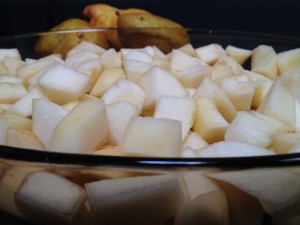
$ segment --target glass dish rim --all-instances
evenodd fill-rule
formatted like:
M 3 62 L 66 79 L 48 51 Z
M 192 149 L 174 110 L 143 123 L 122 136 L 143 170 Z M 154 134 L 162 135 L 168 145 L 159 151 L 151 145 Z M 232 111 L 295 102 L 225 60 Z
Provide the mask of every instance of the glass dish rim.
M 113 156 L 71 153 L 57 152 L 43 151 L 28 149 L 18 148 L 0 145 L 0 159 L 17 161 L 31 163 L 40 163 L 49 165 L 72 166 L 95 167 L 121 167 L 158 168 L 174 168 L 207 167 L 236 167 L 240 168 L 257 167 L 271 167 L 294 166 L 300 165 L 300 153 L 295 153 L 271 155 L 266 156 L 228 157 L 198 158 L 166 157 L 153 157 L 147 156 L 143 157 L 137 156 Z M 243 31 L 239 31 L 216 29 L 188 28 L 166 28 L 169 29 L 184 29 L 193 34 L 203 35 L 207 37 L 215 35 L 221 35 L 248 38 L 271 39 L 278 41 L 298 42 L 300 48 L 300 37 L 296 37 L 283 35 L 263 33 Z M 29 33 L 8 35 L 0 36 L 0 42 L 14 39 L 18 40 L 20 39 L 36 37 L 49 34 L 76 32 L 93 32 L 109 30 L 127 29 L 129 28 L 95 28 L 91 29 L 81 29 L 57 31 L 35 32 Z M 165 28 L 144 28 L 147 29 L 167 29 Z

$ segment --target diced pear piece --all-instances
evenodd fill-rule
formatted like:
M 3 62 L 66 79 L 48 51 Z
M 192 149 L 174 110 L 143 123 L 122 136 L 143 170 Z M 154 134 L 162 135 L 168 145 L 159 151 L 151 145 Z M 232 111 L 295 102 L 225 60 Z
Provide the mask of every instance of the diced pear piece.
M 281 154 L 288 153 L 294 146 L 300 144 L 300 133 L 280 133 L 276 135 L 274 140 L 273 141 L 271 146 L 273 150 L 279 154 Z
M 263 207 L 266 213 L 276 216 L 284 216 L 288 217 L 292 216 L 299 215 L 300 193 L 300 175 L 288 169 L 282 168 L 261 168 L 259 169 L 249 169 L 234 171 L 229 171 L 213 173 L 208 174 L 207 176 L 229 183 L 233 185 L 258 199 Z
M 98 57 L 100 56 L 88 50 L 83 50 L 79 52 L 78 52 L 75 54 L 73 54 L 65 58 L 65 64 L 69 67 L 75 68 L 80 64 L 87 61 L 96 59 L 100 58 Z
M 72 224 L 76 218 L 77 214 L 83 203 L 85 198 L 85 191 L 79 186 L 60 176 L 44 171 L 38 171 L 28 175 L 15 194 L 15 200 L 19 209 L 26 218 L 36 223 L 43 221 L 44 224 Z
M 20 148 L 30 149 L 41 150 L 45 150 L 45 148 L 43 144 L 42 143 L 32 131 L 24 129 L 8 128 L 7 135 L 7 139 L 5 144 L 9 146 Z
M 289 50 L 281 52 L 277 54 L 278 68 L 279 75 L 280 74 L 282 74 L 292 67 L 300 66 L 300 48 L 296 48 L 296 49 Z
M 31 119 L 15 114 L 2 114 L 4 115 L 0 115 L 0 143 L 1 145 L 5 145 L 6 140 L 7 136 L 7 132 L 8 128 L 12 127 L 13 128 L 18 128 L 30 130 L 32 129 L 32 123 Z
M 148 52 L 141 49 L 129 49 L 129 51 L 127 51 L 126 54 L 123 54 L 122 57 L 123 60 L 131 60 L 143 62 L 147 63 L 151 63 L 153 62 L 152 57 L 152 55 L 148 53 Z M 122 53 L 126 53 L 123 51 L 123 52 L 121 50 L 121 54 Z
M 146 176 L 130 177 L 106 180 L 103 180 L 86 184 L 85 186 L 89 203 L 91 208 L 91 215 L 93 223 L 99 223 L 109 225 L 121 224 L 124 223 L 133 225 L 154 224 L 174 217 L 187 201 L 187 194 L 182 179 L 174 174 L 169 174 L 167 175 L 158 175 Z
M 269 92 L 257 110 L 259 112 L 273 117 L 283 122 L 292 127 L 293 127 L 296 122 L 296 113 L 295 98 L 291 91 L 284 86 L 280 80 L 281 79 L 276 79 Z
M 7 57 L 16 59 L 21 60 L 21 55 L 18 49 L 16 48 L 4 48 L 0 49 L 0 61 L 2 61 Z
M 4 211 L 8 212 L 18 217 L 24 218 L 24 217 L 19 210 L 15 202 L 15 194 L 19 188 L 23 181 L 27 176 L 28 175 L 34 172 L 41 170 L 40 168 L 36 167 L 14 166 L 12 167 L 8 167 L 5 172 L 3 176 L 0 180 L 0 209 Z
M 0 103 L 3 104 L 10 104 L 14 103 L 21 98 L 27 93 L 27 89 L 25 88 L 23 84 L 13 83 L 0 83 Z
M 194 48 L 191 43 L 187 43 L 189 44 L 186 44 L 176 49 L 178 49 L 178 50 L 183 52 L 189 55 L 194 57 L 195 55 L 196 57 L 196 53 Z
M 194 225 L 198 224 L 217 225 L 228 225 L 228 206 L 226 197 L 225 193 L 221 190 L 217 190 L 215 191 L 208 192 L 199 195 L 195 198 L 189 201 L 187 205 L 179 213 L 175 218 L 175 225 Z
M 80 72 L 81 72 L 90 76 L 91 81 L 91 85 L 93 86 L 99 77 L 102 71 L 101 63 L 99 58 L 94 59 L 90 60 L 81 63 L 77 65 L 76 65 L 75 69 Z
M 3 60 L 3 64 L 7 69 L 9 73 L 10 76 L 16 76 L 17 74 L 18 69 L 26 64 L 25 63 L 23 60 L 9 57 L 5 57 Z
M 280 77 L 280 79 L 285 87 L 291 91 L 295 96 L 296 97 L 300 97 L 300 92 L 299 88 L 300 82 L 300 66 L 296 67 L 292 67 L 284 72 Z
M 81 73 L 64 65 L 60 63 L 55 63 L 47 69 L 38 79 L 38 84 L 44 93 L 49 99 L 58 104 L 62 104 L 72 100 L 75 100 L 90 89 L 91 81 L 89 76 L 83 73 Z
M 257 199 L 236 187 L 228 183 L 218 180 L 213 180 L 219 188 L 225 192 L 227 199 L 229 211 L 229 225 L 261 225 L 263 220 L 264 212 L 262 207 L 260 203 Z
M 252 71 L 263 75 L 273 80 L 276 78 L 278 73 L 277 68 L 277 56 L 275 50 L 270 46 L 264 45 L 260 45 L 254 49 L 252 53 L 251 70 Z
M 138 108 L 138 114 L 140 114 L 142 110 L 145 100 L 146 96 L 144 91 L 143 91 L 141 87 L 134 83 L 122 78 L 119 79 L 119 80 L 115 82 L 112 86 L 105 91 L 102 97 L 106 104 L 118 102 L 126 101 L 133 104 L 134 105 Z
M 141 76 L 150 69 L 153 65 L 152 63 L 145 62 L 134 60 L 124 59 L 123 62 L 123 66 L 128 80 L 137 84 L 139 84 Z
M 290 153 L 296 153 L 300 152 L 300 144 L 298 144 L 294 146 L 287 152 Z
M 33 99 L 40 98 L 48 99 L 47 98 L 44 94 L 43 94 L 38 86 L 34 86 L 28 91 L 26 95 L 25 95 L 12 105 L 12 107 L 8 110 L 11 112 L 12 112 L 16 113 L 25 117 L 31 116 L 32 114 L 32 103 Z
M 22 79 L 14 76 L 6 75 L 0 75 L 0 83 L 12 83 L 21 84 L 23 83 Z
M 183 149 L 188 147 L 192 149 L 199 149 L 205 147 L 209 145 L 197 132 L 191 131 L 190 131 L 186 137 L 183 143 Z
M 109 133 L 110 139 L 109 138 L 109 143 L 115 145 L 120 145 L 122 142 L 123 137 L 125 133 L 126 128 L 131 118 L 135 116 L 138 116 L 138 111 L 136 106 L 128 102 L 117 102 L 115 103 L 107 104 L 106 107 L 107 116 L 108 120 Z
M 94 43 L 87 41 L 81 41 L 79 44 L 74 47 L 69 51 L 68 50 L 67 57 L 68 57 L 77 53 L 81 51 L 86 50 L 94 53 L 98 55 L 104 54 L 103 53 L 107 50 Z
M 234 74 L 235 75 L 239 75 L 243 73 L 244 69 L 236 60 L 226 55 L 224 55 L 220 57 L 215 64 L 215 65 L 218 64 L 223 64 L 229 66 L 232 70 Z
M 267 122 L 272 126 L 273 126 L 274 130 L 276 130 L 276 133 L 284 133 L 291 132 L 293 131 L 293 127 L 291 127 L 284 123 L 278 120 L 277 119 L 267 115 L 259 113 L 259 112 L 252 110 L 248 112 L 255 116 Z
M 179 50 L 175 49 L 173 49 L 169 56 L 170 64 L 170 70 L 177 71 L 178 71 L 193 67 L 197 65 L 202 62 L 198 59 L 199 58 L 193 57 Z
M 202 61 L 206 63 L 211 65 L 215 63 L 218 59 L 220 57 L 227 54 L 226 53 L 226 52 L 222 46 L 218 44 L 209 44 L 195 49 L 197 57 Z
M 127 127 L 121 146 L 122 151 L 131 154 L 145 155 L 149 156 L 166 157 L 175 157 L 179 155 L 181 149 L 182 137 L 182 131 L 181 122 L 176 120 L 159 118 L 145 117 L 133 117 L 130 121 Z
M 219 112 L 213 99 L 204 97 L 198 97 L 196 100 L 196 114 L 193 126 L 193 130 L 199 134 L 203 139 L 209 143 L 213 143 L 219 141 L 224 140 L 224 136 L 225 132 L 229 125 L 229 124 Z
M 271 52 L 275 51 L 274 50 L 272 46 L 266 45 L 260 44 L 262 45 L 258 45 L 254 50 L 253 48 L 251 59 L 251 68 L 255 67 L 259 62 Z
M 7 67 L 3 64 L 4 63 L 0 61 L 0 75 L 9 75 L 9 71 Z
M 207 77 L 205 77 L 193 96 L 193 98 L 196 98 L 200 96 L 203 97 L 209 97 L 213 99 L 216 105 L 218 110 L 222 115 L 228 122 L 231 122 L 237 114 L 237 112 L 233 104 L 226 94 L 220 89 L 220 87 Z
M 88 99 L 81 102 L 70 111 L 67 116 L 62 119 L 56 127 L 54 131 L 50 145 L 50 151 L 59 151 L 73 153 L 90 153 L 96 150 L 96 146 L 103 144 L 108 140 L 109 136 L 108 126 L 105 105 L 103 100 L 96 100 Z
M 68 113 L 69 111 L 62 107 L 48 100 L 40 98 L 41 99 L 34 99 L 32 102 L 32 129 L 35 134 L 41 141 L 47 150 L 48 149 L 50 148 L 50 144 L 52 137 L 54 131 L 57 125 Z
M 121 68 L 123 67 L 116 67 L 114 68 L 103 70 L 93 87 L 90 92 L 91 95 L 97 97 L 101 97 L 106 90 L 111 87 L 111 85 L 119 79 L 121 78 L 126 79 L 126 76 L 124 70 Z
M 207 170 L 189 171 L 185 171 L 179 174 L 182 176 L 182 177 L 184 181 L 187 191 L 190 201 L 191 200 L 202 194 L 207 193 L 213 191 L 221 190 L 219 186 L 218 186 L 216 182 L 210 179 L 205 176 L 206 173 L 216 172 L 218 170 L 216 169 L 209 169 Z
M 217 84 L 219 83 L 219 80 L 225 77 L 230 77 L 234 75 L 234 73 L 233 69 L 229 66 L 225 64 L 216 64 L 211 67 L 211 77 L 210 75 L 211 80 Z
M 249 81 L 251 81 L 255 83 L 255 90 L 252 102 L 252 106 L 257 108 L 258 107 L 259 107 L 262 102 L 269 91 L 273 83 L 273 80 L 272 80 L 267 77 L 253 72 L 244 70 L 244 74 L 249 77 Z
M 238 75 L 240 76 L 234 76 L 222 78 L 219 81 L 219 85 L 224 92 L 230 99 L 234 105 L 237 111 L 249 111 L 251 108 L 253 97 L 255 93 L 255 83 L 251 81 L 239 81 L 239 78 L 243 75 Z
M 276 154 L 272 151 L 262 147 L 256 145 L 243 142 L 231 141 L 221 141 L 216 143 L 215 143 L 208 146 L 207 147 L 196 150 L 195 151 L 195 152 L 198 157 L 238 157 L 257 156 L 273 155 Z
M 108 50 L 106 50 L 101 56 L 100 55 L 101 65 L 103 69 L 107 69 L 116 67 L 120 67 L 122 65 L 122 61 L 120 56 L 119 55 L 116 51 L 116 50 L 112 48 Z
M 237 141 L 249 143 L 259 146 L 264 147 L 268 147 L 272 142 L 278 132 L 272 124 L 248 112 L 240 111 L 228 128 L 225 134 L 225 141 Z
M 17 76 L 23 79 L 24 83 L 27 84 L 28 80 L 32 78 L 32 77 L 39 76 L 41 72 L 42 72 L 50 66 L 55 62 L 58 62 L 63 63 L 63 60 L 62 60 L 60 55 L 53 54 L 39 59 L 31 63 L 27 64 L 24 66 L 19 68 L 17 72 Z
M 145 109 L 152 111 L 154 110 L 156 103 L 156 102 L 160 96 L 165 95 L 173 96 L 178 97 L 187 97 L 188 93 L 184 86 L 176 79 L 176 77 L 169 72 L 155 66 L 154 66 L 141 77 L 140 84 L 142 88 L 146 94 L 146 98 L 144 106 Z
M 209 77 L 211 73 L 211 69 L 210 66 L 202 64 L 203 63 L 199 63 L 191 67 L 189 67 L 185 69 L 175 72 L 174 73 L 174 74 L 179 81 L 187 88 L 197 88 L 205 77 Z
M 197 157 L 196 151 L 190 147 L 186 147 L 182 148 L 182 150 L 180 154 L 180 157 L 185 158 L 193 158 Z
M 229 56 L 234 59 L 241 65 L 251 56 L 252 52 L 252 51 L 247 49 L 236 47 L 237 46 L 228 45 L 225 50 L 228 56 Z
M 162 96 L 157 100 L 156 106 L 153 117 L 156 118 L 164 118 L 176 120 L 181 121 L 182 127 L 182 139 L 184 139 L 188 134 L 194 122 L 196 111 L 196 101 L 193 99 L 186 97 L 163 96 Z

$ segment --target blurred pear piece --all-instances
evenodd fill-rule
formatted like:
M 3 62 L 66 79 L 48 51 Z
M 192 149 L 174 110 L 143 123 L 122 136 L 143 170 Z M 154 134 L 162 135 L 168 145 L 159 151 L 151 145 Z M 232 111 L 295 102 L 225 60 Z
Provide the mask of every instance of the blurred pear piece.
M 166 53 L 170 52 L 172 49 L 181 47 L 190 42 L 189 37 L 185 29 L 179 24 L 175 22 L 168 19 L 150 14 L 142 13 L 128 13 L 126 14 L 120 14 L 118 18 L 117 25 L 119 29 L 118 31 L 119 37 L 121 41 L 125 48 L 139 48 L 147 46 L 157 46 L 161 50 Z M 126 28 L 128 29 L 121 29 Z
M 104 48 L 108 48 L 109 46 L 103 33 L 97 32 L 99 33 L 92 32 L 88 32 L 84 33 L 80 32 L 75 32 L 73 33 L 60 33 L 50 34 L 45 36 L 41 36 L 37 43 L 35 47 L 37 53 L 43 55 L 53 54 L 55 53 L 64 56 L 68 53 L 68 51 L 74 47 L 78 44 L 83 41 L 88 41 L 96 44 Z M 75 18 L 71 18 L 64 21 L 50 30 L 53 31 L 66 30 L 77 29 L 87 29 L 91 27 L 88 22 L 84 21 L 85 20 Z
M 144 10 L 135 8 L 123 9 L 119 9 L 109 5 L 99 3 L 101 4 L 91 4 L 84 8 L 83 13 L 83 14 L 89 18 L 90 18 L 90 25 L 94 28 L 117 28 L 117 24 L 118 16 L 119 14 L 138 13 L 150 13 Z M 122 45 L 119 38 L 117 30 L 111 29 L 113 30 L 108 30 L 104 32 L 105 36 L 107 40 L 114 48 L 119 49 L 123 46 Z

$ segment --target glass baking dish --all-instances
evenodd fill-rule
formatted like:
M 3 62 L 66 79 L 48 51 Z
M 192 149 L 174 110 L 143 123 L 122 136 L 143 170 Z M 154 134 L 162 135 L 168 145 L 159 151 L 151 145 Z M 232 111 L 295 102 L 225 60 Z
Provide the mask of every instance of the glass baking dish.
M 5 198 L 0 201 L 0 208 L 4 211 L 17 217 L 39 224 L 120 224 L 123 220 L 124 224 L 176 224 L 196 224 L 201 220 L 210 224 L 295 224 L 300 221 L 300 153 L 286 154 L 279 154 L 268 156 L 230 157 L 193 157 L 189 158 L 175 157 L 121 156 L 97 155 L 42 151 L 4 146 L 0 146 L 0 163 L 3 168 L 0 172 L 0 191 Z M 216 30 L 186 29 L 194 48 L 216 43 L 225 47 L 230 45 L 246 49 L 253 49 L 260 45 L 270 45 L 277 52 L 300 48 L 300 38 L 251 33 Z M 18 48 L 24 58 L 36 58 L 40 57 L 35 51 L 35 45 L 38 38 L 53 33 L 39 33 L 0 37 L 0 48 Z M 15 203 L 15 199 L 21 194 L 18 189 L 28 175 L 35 174 L 39 183 L 35 183 L 37 189 L 40 185 L 45 193 L 36 193 L 37 198 L 30 196 L 30 202 Z M 182 193 L 181 188 L 186 186 L 188 181 L 193 188 L 204 186 L 202 193 L 191 199 L 192 192 Z M 60 185 L 70 182 L 80 188 L 80 193 L 74 191 L 70 198 L 69 193 L 64 193 L 67 189 L 60 190 Z M 69 201 L 81 194 L 81 199 L 76 201 L 77 206 L 59 203 L 59 199 Z M 48 208 L 39 208 L 34 201 L 39 202 L 39 198 L 52 203 Z M 43 189 L 59 178 L 63 179 L 62 184 L 54 185 L 55 191 Z M 94 29 L 85 31 L 81 30 L 75 32 L 102 32 L 108 29 Z M 243 65 L 245 69 L 250 69 L 250 59 Z M 229 174 L 228 183 L 223 181 L 223 174 Z M 54 208 L 59 204 L 63 205 L 58 211 Z M 104 190 L 97 195 L 97 188 Z M 97 184 L 102 181 L 102 186 Z M 42 183 L 44 176 L 45 184 Z

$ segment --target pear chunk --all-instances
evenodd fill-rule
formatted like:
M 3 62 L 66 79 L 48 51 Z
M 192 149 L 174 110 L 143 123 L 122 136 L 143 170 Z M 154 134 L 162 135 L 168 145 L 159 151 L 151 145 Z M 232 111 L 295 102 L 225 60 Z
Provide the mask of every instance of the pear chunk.
M 233 185 L 258 199 L 262 205 L 264 210 L 268 213 L 275 216 L 292 216 L 299 215 L 300 194 L 300 178 L 299 174 L 295 173 L 290 170 L 282 168 L 263 168 L 259 169 L 251 169 L 213 173 L 208 174 L 207 176 L 229 183 Z
M 35 222 L 39 222 L 42 220 L 44 224 L 68 224 L 73 223 L 77 215 L 77 213 L 84 201 L 85 197 L 85 193 L 83 189 L 77 185 L 62 177 L 45 171 L 39 171 L 30 174 L 25 179 L 15 194 L 16 204 L 23 215 L 30 220 Z
M 182 131 L 181 122 L 177 120 L 168 119 L 162 118 L 140 117 L 133 117 L 129 123 L 126 130 L 121 146 L 122 151 L 131 154 L 145 155 L 149 156 L 166 157 L 175 157 L 179 155 L 181 149 L 182 137 Z
M 89 203 L 91 208 L 91 215 L 93 223 L 99 223 L 109 225 L 116 225 L 125 223 L 133 225 L 154 224 L 171 218 L 176 215 L 179 210 L 183 207 L 187 200 L 187 194 L 182 180 L 176 174 L 170 174 L 166 175 L 159 175 L 131 177 L 103 180 L 85 184 L 85 186 Z
M 62 119 L 56 127 L 54 131 L 50 145 L 50 151 L 59 151 L 73 153 L 90 153 L 96 150 L 97 145 L 103 145 L 107 140 L 108 142 L 109 135 L 107 118 L 105 105 L 103 100 L 98 100 L 86 99 L 77 105 L 69 112 L 67 116 Z

